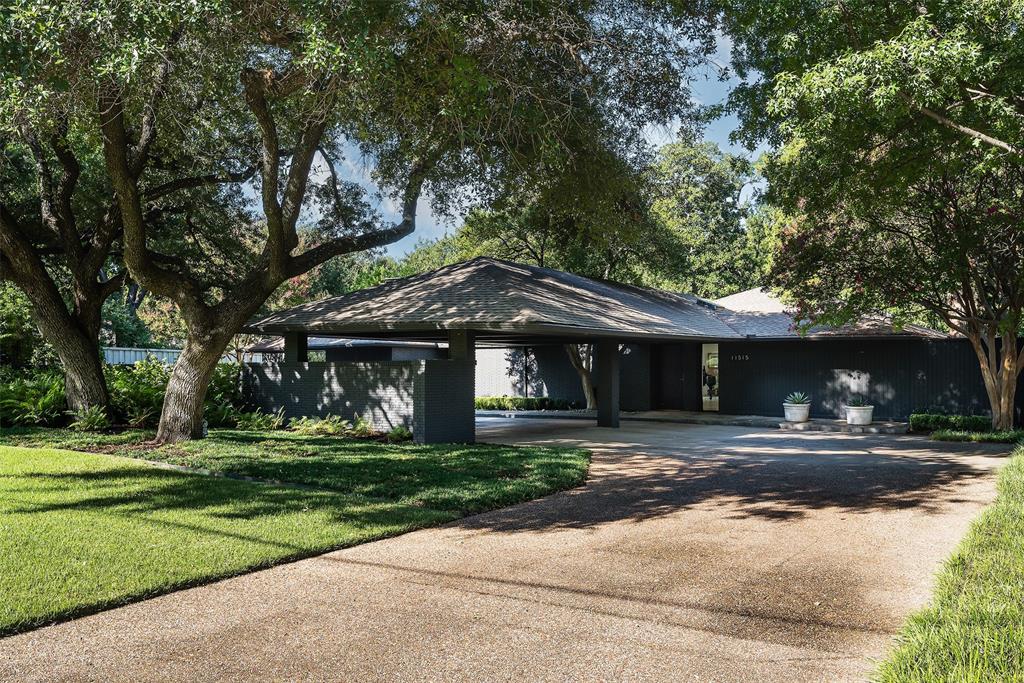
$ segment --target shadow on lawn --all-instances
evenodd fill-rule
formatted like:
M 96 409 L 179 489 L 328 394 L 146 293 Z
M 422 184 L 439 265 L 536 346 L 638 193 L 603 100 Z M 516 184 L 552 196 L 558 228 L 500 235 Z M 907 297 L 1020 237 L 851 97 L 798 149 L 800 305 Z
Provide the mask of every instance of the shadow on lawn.
M 327 512 L 333 521 L 345 524 L 357 530 L 385 526 L 401 526 L 422 521 L 426 517 L 449 519 L 450 515 L 402 501 L 373 500 L 362 496 L 326 491 L 311 491 L 197 475 L 153 468 L 133 468 L 71 473 L 24 473 L 19 478 L 48 482 L 43 486 L 4 489 L 10 494 L 29 493 L 37 496 L 60 498 L 50 502 L 9 504 L 4 511 L 9 514 L 30 514 L 63 511 L 92 511 L 136 517 L 147 523 L 166 524 L 218 534 L 224 530 L 204 526 L 184 524 L 171 518 L 178 512 L 194 512 L 215 520 L 248 520 L 277 515 L 300 514 L 314 509 Z M 236 534 L 239 538 L 276 546 L 275 540 Z M 82 491 L 68 500 L 67 491 Z

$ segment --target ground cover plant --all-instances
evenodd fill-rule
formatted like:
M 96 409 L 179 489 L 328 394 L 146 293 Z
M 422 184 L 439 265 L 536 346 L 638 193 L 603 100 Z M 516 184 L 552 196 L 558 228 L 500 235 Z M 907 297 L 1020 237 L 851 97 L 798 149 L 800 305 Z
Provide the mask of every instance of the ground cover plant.
M 578 407 L 574 402 L 563 399 L 548 397 L 522 397 L 500 396 L 492 396 L 488 397 L 476 397 L 475 402 L 475 409 L 480 410 L 570 410 Z
M 986 431 L 974 431 L 942 429 L 932 432 L 931 438 L 938 441 L 996 443 L 1018 443 L 1024 441 L 1024 430 Z
M 284 561 L 454 520 L 461 516 L 524 501 L 579 484 L 585 478 L 590 454 L 578 449 L 484 445 L 418 445 L 334 436 L 310 436 L 286 431 L 258 432 L 213 429 L 205 440 L 153 447 L 153 431 L 137 430 L 109 433 L 23 427 L 0 430 L 0 589 L 0 635 Z M 160 468 L 145 460 L 208 470 L 223 477 Z
M 1022 445 L 999 475 L 997 500 L 975 522 L 953 556 L 947 560 L 938 578 L 935 594 L 930 605 L 910 618 L 899 635 L 897 644 L 878 669 L 876 678 L 883 682 L 934 681 L 1019 681 L 1024 671 L 1024 449 Z
M 926 413 L 915 413 L 910 415 L 910 430 L 916 432 L 933 432 L 939 430 L 950 430 L 980 432 L 992 431 L 991 419 L 987 416 L 979 415 L 957 415 Z

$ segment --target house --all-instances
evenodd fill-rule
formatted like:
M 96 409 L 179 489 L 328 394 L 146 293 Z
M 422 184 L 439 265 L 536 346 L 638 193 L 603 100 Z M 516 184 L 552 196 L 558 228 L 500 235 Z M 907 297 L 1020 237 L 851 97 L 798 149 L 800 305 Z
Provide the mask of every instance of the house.
M 817 327 L 800 334 L 781 303 L 762 290 L 753 290 L 717 300 L 582 277 L 569 273 L 488 258 L 478 258 L 375 287 L 281 311 L 250 323 L 246 331 L 284 336 L 284 358 L 280 363 L 252 365 L 246 373 L 246 386 L 253 401 L 269 410 L 284 407 L 288 414 L 361 414 L 383 429 L 400 424 L 412 429 L 419 442 L 473 440 L 473 397 L 479 394 L 545 395 L 581 400 L 580 384 L 564 350 L 565 344 L 593 344 L 599 425 L 618 425 L 619 410 L 660 409 L 781 416 L 784 396 L 796 389 L 812 395 L 812 416 L 839 417 L 849 397 L 860 394 L 876 405 L 876 417 L 904 419 L 914 410 L 983 413 L 988 405 L 975 355 L 966 340 L 920 326 L 895 327 L 882 316 L 842 328 Z M 310 339 L 338 337 L 343 348 L 358 348 L 357 339 L 399 348 L 407 344 L 432 344 L 432 357 L 345 358 L 310 360 Z

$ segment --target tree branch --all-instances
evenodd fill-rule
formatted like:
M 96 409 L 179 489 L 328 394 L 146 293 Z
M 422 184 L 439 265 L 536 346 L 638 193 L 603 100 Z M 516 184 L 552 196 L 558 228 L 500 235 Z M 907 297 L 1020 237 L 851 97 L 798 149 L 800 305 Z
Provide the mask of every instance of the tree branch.
M 1024 151 L 1004 141 L 953 121 L 942 114 L 921 105 L 916 104 L 908 95 L 901 94 L 901 96 L 908 105 L 945 127 L 952 129 L 984 142 L 989 145 L 1019 156 L 1024 156 Z

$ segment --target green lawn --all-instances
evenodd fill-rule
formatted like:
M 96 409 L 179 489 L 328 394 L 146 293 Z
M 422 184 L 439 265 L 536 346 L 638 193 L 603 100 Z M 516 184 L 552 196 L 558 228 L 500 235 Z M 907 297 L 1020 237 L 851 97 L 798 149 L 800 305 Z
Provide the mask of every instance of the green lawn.
M 1024 681 L 1024 449 L 1022 445 L 1000 473 L 998 499 L 973 524 L 968 534 L 941 571 L 931 605 L 911 618 L 900 633 L 898 643 L 878 670 L 877 678 L 884 682 L 937 681 Z
M 388 444 L 333 437 L 305 437 L 291 434 L 214 431 L 208 440 L 187 445 L 144 450 L 137 446 L 146 433 L 84 436 L 61 430 L 21 429 L 0 431 L 0 602 L 0 634 L 12 633 L 53 621 L 284 561 L 449 521 L 464 515 L 534 498 L 580 483 L 585 478 L 590 455 L 581 450 L 492 446 L 421 446 Z M 56 447 L 97 450 L 306 485 L 312 489 L 280 486 L 174 471 L 123 458 L 51 448 Z

